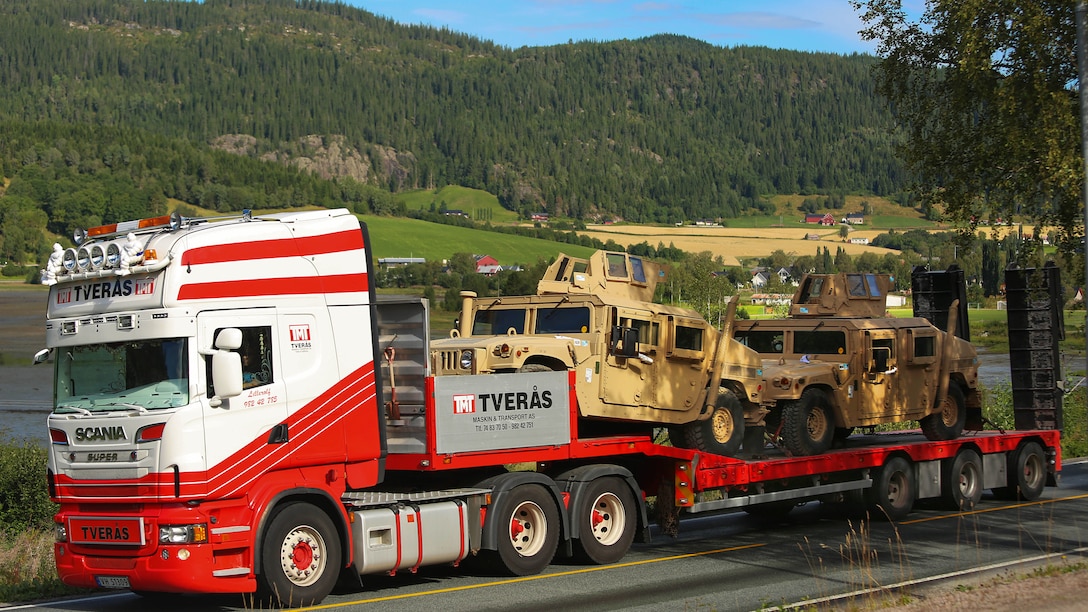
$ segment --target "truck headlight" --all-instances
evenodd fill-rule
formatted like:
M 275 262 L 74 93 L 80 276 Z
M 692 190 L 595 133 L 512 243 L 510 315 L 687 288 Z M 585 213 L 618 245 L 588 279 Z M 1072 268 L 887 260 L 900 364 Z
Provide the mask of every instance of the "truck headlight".
M 459 364 L 462 369 L 471 370 L 473 366 L 474 360 L 474 351 L 470 349 L 462 350 L 459 361 Z
M 59 543 L 63 543 L 68 541 L 67 530 L 65 523 L 55 523 L 54 526 L 55 537 L 55 541 Z
M 163 544 L 183 544 L 202 543 L 207 542 L 207 528 L 206 524 L 195 524 L 191 525 L 164 525 L 159 527 L 159 542 Z

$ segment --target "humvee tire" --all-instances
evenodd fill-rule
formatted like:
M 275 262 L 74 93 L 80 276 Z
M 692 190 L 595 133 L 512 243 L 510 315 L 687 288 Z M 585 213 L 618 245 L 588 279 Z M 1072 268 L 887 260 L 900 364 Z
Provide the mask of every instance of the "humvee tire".
M 781 437 L 787 449 L 792 455 L 799 456 L 815 455 L 825 452 L 831 447 L 835 432 L 835 423 L 827 396 L 819 388 L 806 388 L 798 400 L 787 403 L 782 410 L 782 419 L 783 423 Z
M 740 450 L 744 437 L 744 417 L 743 408 L 733 391 L 726 391 L 720 394 L 714 411 L 710 418 L 681 426 L 685 447 L 709 453 L 726 456 L 733 456 Z
M 956 439 L 963 431 L 966 421 L 966 401 L 963 390 L 955 383 L 949 383 L 947 395 L 939 410 L 923 418 L 919 421 L 921 428 L 927 439 L 934 441 L 939 441 Z

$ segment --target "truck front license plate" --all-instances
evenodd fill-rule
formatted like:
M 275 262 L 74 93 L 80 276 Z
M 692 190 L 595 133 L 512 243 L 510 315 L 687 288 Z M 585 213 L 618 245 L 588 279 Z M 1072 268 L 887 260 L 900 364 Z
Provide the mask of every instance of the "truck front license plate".
M 96 581 L 99 587 L 113 589 L 126 589 L 130 588 L 129 578 L 124 576 L 96 576 Z

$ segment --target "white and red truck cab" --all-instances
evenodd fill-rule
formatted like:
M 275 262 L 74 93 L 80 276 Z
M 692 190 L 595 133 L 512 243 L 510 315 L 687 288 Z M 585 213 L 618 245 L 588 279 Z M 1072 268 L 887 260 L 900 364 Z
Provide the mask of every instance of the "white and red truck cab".
M 515 575 L 542 571 L 557 553 L 606 564 L 624 557 L 635 537 L 648 538 L 647 497 L 656 497 L 659 512 L 790 506 L 802 501 L 856 492 L 893 519 L 907 513 L 917 498 L 940 496 L 961 507 L 976 502 L 984 487 L 1031 498 L 1061 469 L 1057 431 L 969 433 L 958 440 L 938 442 L 899 437 L 848 440 L 846 447 L 813 457 L 786 457 L 772 450 L 734 459 L 656 443 L 652 424 L 584 422 L 578 417 L 573 371 L 434 377 L 429 368 L 427 301 L 375 296 L 367 229 L 346 209 L 306 212 L 200 220 L 171 216 L 92 229 L 76 249 L 57 249 L 42 277 L 50 287 L 43 362 L 51 357 L 55 368 L 55 407 L 48 420 L 51 448 L 48 471 L 50 494 L 57 504 L 55 557 L 60 577 L 73 586 L 131 589 L 143 593 L 259 593 L 261 604 L 307 605 L 322 601 L 342 574 L 394 573 L 430 564 L 456 564 L 476 554 Z

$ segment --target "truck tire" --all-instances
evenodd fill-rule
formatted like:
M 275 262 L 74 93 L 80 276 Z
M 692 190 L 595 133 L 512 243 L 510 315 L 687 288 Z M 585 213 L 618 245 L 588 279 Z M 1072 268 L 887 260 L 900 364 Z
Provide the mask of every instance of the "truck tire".
M 579 540 L 575 540 L 577 555 L 587 562 L 603 565 L 617 562 L 627 553 L 634 538 L 637 526 L 637 514 L 634 496 L 625 482 L 619 478 L 605 477 L 593 481 L 582 491 L 575 503 L 573 520 L 580 522 Z
M 795 456 L 805 456 L 823 453 L 831 447 L 835 432 L 835 422 L 826 395 L 820 390 L 813 387 L 804 390 L 800 398 L 796 401 L 787 403 L 782 410 L 782 439 L 788 451 Z
M 935 412 L 923 418 L 919 421 L 921 428 L 927 439 L 935 441 L 950 440 L 956 439 L 963 431 L 966 421 L 967 414 L 965 394 L 958 384 L 950 383 L 944 400 Z
M 495 551 L 488 551 L 496 568 L 515 576 L 536 575 L 550 564 L 558 546 L 560 526 L 558 510 L 551 496 L 540 486 L 533 484 L 523 484 L 501 494 L 497 504 L 487 511 L 487 520 L 500 520 L 498 538 Z
M 263 536 L 262 555 L 262 571 L 258 578 L 261 599 L 281 607 L 311 606 L 319 603 L 331 592 L 337 581 L 341 567 L 341 550 L 336 528 L 329 517 L 320 509 L 308 503 L 291 503 L 280 510 L 273 518 Z
M 1009 454 L 1007 460 L 1007 486 L 993 490 L 995 495 L 1002 499 L 1031 501 L 1040 497 L 1045 487 L 1047 476 L 1047 462 L 1046 455 L 1041 445 L 1033 440 L 1024 444 L 1017 450 Z
M 942 499 L 947 507 L 953 510 L 965 511 L 972 510 L 981 498 L 983 486 L 982 469 L 982 462 L 978 453 L 970 449 L 965 449 L 959 453 L 952 459 L 948 459 L 942 462 L 942 474 L 941 479 Z
M 743 443 L 745 426 L 743 408 L 733 391 L 726 391 L 720 394 L 715 408 L 710 418 L 700 421 L 694 421 L 683 426 L 685 443 L 683 447 L 723 456 L 734 456 L 740 449 Z
M 865 490 L 865 500 L 873 517 L 895 521 L 904 519 L 911 511 L 917 494 L 917 488 L 914 468 L 908 460 L 900 456 L 893 456 L 883 466 L 875 471 L 872 487 Z

